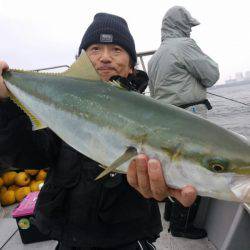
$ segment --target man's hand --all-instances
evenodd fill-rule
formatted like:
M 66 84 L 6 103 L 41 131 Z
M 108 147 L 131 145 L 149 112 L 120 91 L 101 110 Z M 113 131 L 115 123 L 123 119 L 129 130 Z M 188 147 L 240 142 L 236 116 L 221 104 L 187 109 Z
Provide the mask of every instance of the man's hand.
M 4 85 L 4 81 L 2 77 L 2 72 L 6 70 L 8 70 L 9 67 L 8 66 L 6 62 L 2 61 L 0 61 L 0 99 L 3 99 L 8 97 L 9 96 L 9 92 L 5 84 Z
M 153 198 L 159 201 L 161 201 L 167 197 L 171 196 L 177 199 L 183 206 L 188 207 L 192 205 L 196 198 L 197 193 L 195 189 L 190 184 L 181 189 L 175 189 L 168 187 L 164 179 L 163 173 L 160 161 L 153 159 L 148 159 L 147 155 L 139 154 L 131 163 L 128 170 L 127 177 L 128 183 L 144 196 L 146 198 Z

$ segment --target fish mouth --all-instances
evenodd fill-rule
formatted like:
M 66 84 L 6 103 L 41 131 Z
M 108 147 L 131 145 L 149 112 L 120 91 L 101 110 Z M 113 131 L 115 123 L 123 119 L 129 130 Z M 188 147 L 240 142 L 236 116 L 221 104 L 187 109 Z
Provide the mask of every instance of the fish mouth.
M 236 176 L 234 177 L 233 177 L 230 184 L 230 188 L 233 193 L 237 198 L 240 201 L 246 203 L 250 203 L 250 178 L 248 177 Z

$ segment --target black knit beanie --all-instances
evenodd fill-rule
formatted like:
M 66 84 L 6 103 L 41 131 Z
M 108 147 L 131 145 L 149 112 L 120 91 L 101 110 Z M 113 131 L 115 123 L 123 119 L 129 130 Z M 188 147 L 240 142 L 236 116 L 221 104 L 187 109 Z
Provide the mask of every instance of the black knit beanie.
M 90 45 L 99 43 L 106 44 L 115 44 L 120 46 L 126 50 L 130 56 L 134 67 L 135 66 L 137 59 L 134 40 L 130 32 L 126 21 L 121 17 L 114 15 L 106 13 L 97 13 L 94 17 L 93 21 L 86 31 L 83 37 L 79 49 L 78 54 L 79 56 L 83 48 L 85 51 Z

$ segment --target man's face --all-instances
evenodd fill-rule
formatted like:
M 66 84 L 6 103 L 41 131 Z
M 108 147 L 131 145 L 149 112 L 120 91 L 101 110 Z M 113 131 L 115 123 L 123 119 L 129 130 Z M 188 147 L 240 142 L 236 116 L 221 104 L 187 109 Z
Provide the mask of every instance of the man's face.
M 131 72 L 132 74 L 132 68 L 130 64 L 130 59 L 129 55 L 121 46 L 112 44 L 93 44 L 87 48 L 86 52 L 90 59 L 95 69 L 96 69 L 100 76 L 103 81 L 107 81 L 113 76 L 118 75 L 122 77 L 127 77 Z

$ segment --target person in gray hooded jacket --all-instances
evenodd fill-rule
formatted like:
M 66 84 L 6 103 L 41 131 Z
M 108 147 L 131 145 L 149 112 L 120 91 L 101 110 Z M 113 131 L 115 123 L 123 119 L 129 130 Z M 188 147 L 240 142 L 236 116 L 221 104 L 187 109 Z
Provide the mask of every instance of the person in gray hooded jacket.
M 185 8 L 178 6 L 174 6 L 168 10 L 163 19 L 161 31 L 161 45 L 149 61 L 148 65 L 149 85 L 151 97 L 165 103 L 171 104 L 188 109 L 201 115 L 205 117 L 206 109 L 210 107 L 205 105 L 208 104 L 206 97 L 206 89 L 214 85 L 219 77 L 219 72 L 217 63 L 213 61 L 210 57 L 203 53 L 194 40 L 190 38 L 191 28 L 200 24 L 197 20 L 193 18 Z
M 161 31 L 161 38 L 162 42 L 159 48 L 149 61 L 148 68 L 150 96 L 164 103 L 175 105 L 195 113 L 200 116 L 206 119 L 207 110 L 212 108 L 206 96 L 206 89 L 214 85 L 219 77 L 218 65 L 200 49 L 194 40 L 190 38 L 191 28 L 200 24 L 185 8 L 178 6 L 174 6 L 168 10 L 163 19 Z M 170 231 L 173 236 L 180 237 L 184 237 L 194 239 L 202 238 L 206 236 L 206 230 L 194 227 L 193 222 L 197 213 L 201 197 L 198 196 L 196 200 L 191 207 L 185 207 L 177 201 L 171 202 L 170 199 L 166 199 L 164 217 L 168 221 L 170 221 Z

